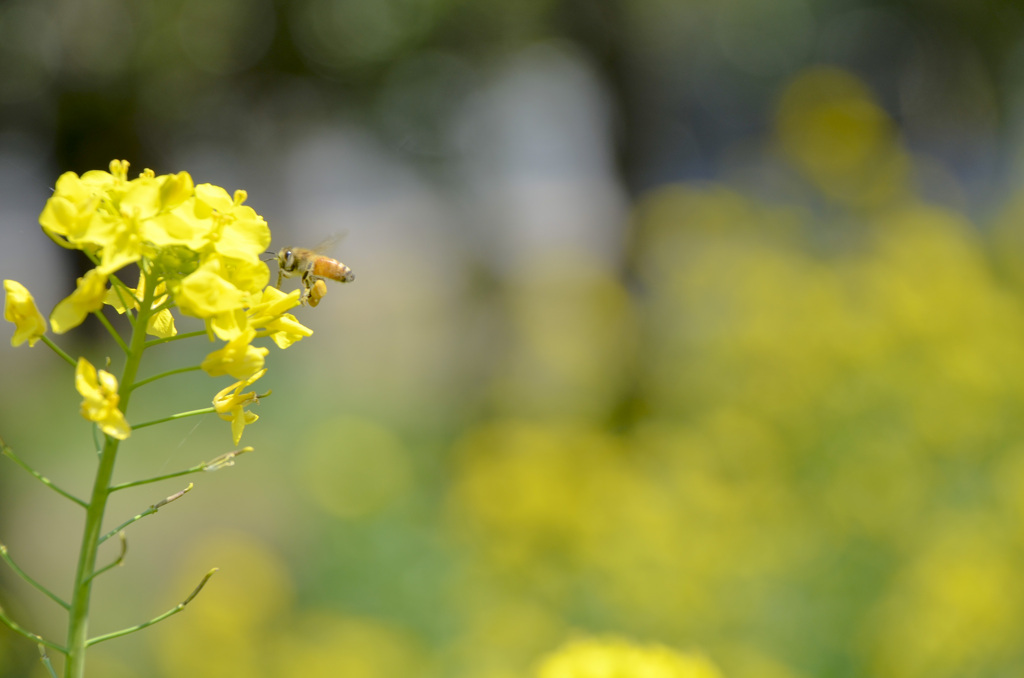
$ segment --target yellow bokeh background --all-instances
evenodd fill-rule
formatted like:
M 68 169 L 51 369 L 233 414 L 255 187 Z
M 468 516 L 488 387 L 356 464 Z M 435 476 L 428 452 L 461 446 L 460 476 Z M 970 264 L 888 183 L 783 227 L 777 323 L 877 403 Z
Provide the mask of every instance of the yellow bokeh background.
M 858 76 L 830 66 L 800 72 L 779 92 L 774 131 L 764 150 L 806 199 L 767 200 L 726 182 L 676 182 L 647 190 L 629 207 L 626 262 L 620 271 L 584 252 L 553 249 L 515 272 L 446 299 L 419 288 L 378 302 L 398 319 L 369 335 L 350 323 L 373 316 L 366 296 L 344 316 L 346 288 L 329 290 L 339 318 L 304 317 L 319 335 L 290 349 L 254 431 L 259 450 L 230 470 L 199 479 L 192 495 L 131 530 L 155 533 L 144 561 L 102 592 L 107 599 L 135 598 L 146 607 L 114 610 L 136 616 L 174 606 L 212 565 L 221 570 L 182 614 L 135 637 L 97 648 L 99 675 L 393 678 L 399 676 L 584 678 L 885 676 L 896 678 L 1019 675 L 1024 668 L 1024 595 L 1018 574 L 1024 564 L 1024 280 L 1020 273 L 1024 209 L 1012 198 L 985 224 L 917 195 L 913 178 L 925 162 L 903 146 L 895 124 Z M 5 510 L 38 517 L 44 498 L 14 488 L 16 472 L 4 470 Z M 405 363 L 361 365 L 358 355 L 377 341 L 402 346 Z M 0 630 L 0 676 L 4 659 L 22 653 L 21 640 Z M 185 449 L 200 449 L 223 432 L 204 424 Z M 27 549 L 39 517 L 9 539 Z M 32 595 L 17 589 L 4 606 L 26 610 Z M 468 308 L 482 309 L 474 322 L 457 323 Z M 355 285 L 374 285 L 371 268 Z

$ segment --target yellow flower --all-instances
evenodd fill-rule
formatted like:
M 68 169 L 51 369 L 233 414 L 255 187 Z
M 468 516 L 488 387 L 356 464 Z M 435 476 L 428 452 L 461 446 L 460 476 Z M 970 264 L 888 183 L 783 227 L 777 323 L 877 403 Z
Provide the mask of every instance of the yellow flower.
M 30 346 L 34 345 L 47 330 L 46 321 L 36 306 L 33 298 L 29 291 L 19 283 L 13 280 L 4 280 L 4 285 L 6 296 L 4 311 L 4 319 L 15 324 L 15 331 L 11 341 L 12 346 L 19 346 L 27 340 Z
M 183 279 L 173 289 L 175 300 L 183 313 L 205 319 L 241 308 L 245 305 L 247 295 L 224 277 L 224 266 L 219 258 L 211 258 L 195 271 Z
M 265 331 L 269 332 L 268 336 L 272 339 L 279 348 L 283 349 L 304 338 L 312 335 L 313 330 L 299 323 L 295 317 L 291 314 L 285 313 L 265 325 Z
M 194 183 L 190 175 L 186 172 L 182 171 L 177 174 L 163 175 L 160 187 L 160 198 L 161 206 L 165 209 L 172 209 L 183 203 L 194 195 Z
M 62 334 L 81 324 L 89 313 L 102 308 L 106 294 L 107 275 L 94 269 L 87 272 L 83 277 L 78 279 L 76 290 L 66 298 L 57 304 L 50 316 L 50 320 L 53 331 L 57 334 Z
M 102 197 L 89 186 L 74 172 L 68 172 L 60 176 L 56 182 L 54 192 L 47 201 L 39 220 L 42 227 L 52 237 L 66 246 L 81 248 L 94 219 Z
M 127 308 L 138 309 L 138 301 L 145 284 L 145 274 L 140 270 L 139 282 L 135 289 L 128 288 L 127 290 L 112 286 L 107 291 L 104 298 L 104 303 L 113 307 L 120 314 L 124 314 Z M 164 309 L 150 317 L 147 327 L 147 334 L 161 338 L 173 336 L 177 334 L 173 316 L 169 309 Z M 160 281 L 155 290 L 155 297 L 152 303 L 155 308 L 166 302 L 166 283 Z
M 660 645 L 640 646 L 618 639 L 584 639 L 568 643 L 553 654 L 544 659 L 536 674 L 538 678 L 601 678 L 642 676 L 646 678 L 723 678 L 715 665 L 699 653 L 682 653 Z
M 214 226 L 213 221 L 208 215 L 197 215 L 193 180 L 187 172 L 180 172 L 175 175 L 165 175 L 157 178 L 157 185 L 152 192 L 139 195 L 140 204 L 156 210 L 154 216 L 141 222 L 140 231 L 144 239 L 158 248 L 181 246 L 197 252 L 203 249 Z
M 126 180 L 128 162 L 112 161 L 111 172 L 91 171 L 79 176 L 69 171 L 58 179 L 54 191 L 40 217 L 40 223 L 45 231 L 63 245 L 79 249 L 89 249 L 98 251 L 103 272 L 110 273 L 139 258 L 141 254 L 141 242 L 138 236 L 136 218 L 140 213 L 136 206 L 126 205 L 127 212 L 122 214 L 119 207 L 123 195 L 129 184 Z
M 248 326 L 261 331 L 261 335 L 269 336 L 282 350 L 304 337 L 311 336 L 312 330 L 299 323 L 294 316 L 284 311 L 299 305 L 300 291 L 295 290 L 287 294 L 273 287 L 268 286 L 263 291 L 260 301 L 249 308 Z
M 269 351 L 266 347 L 257 348 L 252 346 L 251 342 L 256 336 L 256 330 L 249 328 L 227 343 L 224 347 L 209 354 L 200 366 L 211 376 L 220 376 L 227 374 L 237 379 L 245 379 L 263 368 L 264 358 Z
M 219 392 L 212 401 L 216 411 L 222 419 L 232 422 L 232 429 L 233 441 L 237 446 L 245 426 L 254 422 L 258 419 L 258 415 L 243 409 L 246 405 L 258 403 L 258 396 L 254 392 L 244 393 L 242 391 L 264 375 L 267 370 L 263 369 L 243 380 L 237 382 Z
M 103 370 L 98 370 L 84 358 L 79 358 L 76 370 L 76 389 L 84 398 L 81 407 L 81 413 L 83 417 L 98 424 L 103 432 L 112 437 L 122 440 L 129 436 L 130 428 L 118 406 L 119 400 L 117 380 L 113 375 Z

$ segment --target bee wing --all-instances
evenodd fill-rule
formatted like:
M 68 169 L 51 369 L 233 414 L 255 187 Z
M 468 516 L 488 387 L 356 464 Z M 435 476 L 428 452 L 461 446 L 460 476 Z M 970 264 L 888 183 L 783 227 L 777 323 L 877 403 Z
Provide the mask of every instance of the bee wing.
M 347 236 L 348 232 L 343 230 L 342 232 L 334 234 L 326 238 L 316 246 L 309 249 L 318 254 L 324 254 L 331 250 L 339 242 Z

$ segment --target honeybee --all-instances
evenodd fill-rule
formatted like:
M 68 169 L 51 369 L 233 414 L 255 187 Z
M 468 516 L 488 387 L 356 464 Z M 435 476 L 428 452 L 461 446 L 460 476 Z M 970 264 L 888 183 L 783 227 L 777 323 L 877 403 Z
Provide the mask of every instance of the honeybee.
M 302 248 L 282 248 L 277 255 L 279 270 L 277 285 L 279 289 L 283 277 L 301 276 L 303 287 L 302 301 L 309 301 L 311 306 L 316 306 L 326 293 L 327 289 L 324 279 L 328 279 L 343 283 L 354 281 L 355 276 L 349 267 L 337 260 L 320 254 L 318 250 Z

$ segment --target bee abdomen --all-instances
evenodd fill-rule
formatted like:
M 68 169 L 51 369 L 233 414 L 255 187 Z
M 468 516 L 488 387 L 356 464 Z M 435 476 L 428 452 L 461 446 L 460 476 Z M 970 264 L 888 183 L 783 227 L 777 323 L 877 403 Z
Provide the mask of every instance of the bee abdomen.
M 340 282 L 350 282 L 354 280 L 354 275 L 349 267 L 342 263 L 333 259 L 326 257 L 319 257 L 314 262 L 312 273 L 313 275 L 331 279 Z

